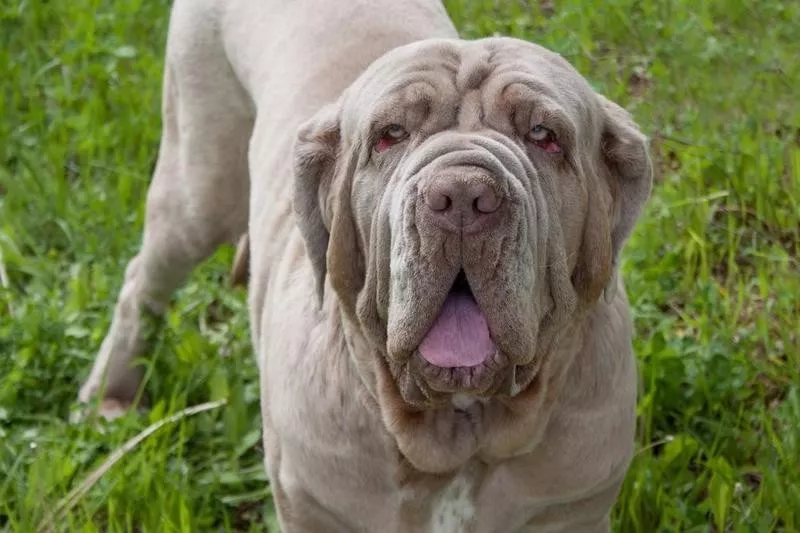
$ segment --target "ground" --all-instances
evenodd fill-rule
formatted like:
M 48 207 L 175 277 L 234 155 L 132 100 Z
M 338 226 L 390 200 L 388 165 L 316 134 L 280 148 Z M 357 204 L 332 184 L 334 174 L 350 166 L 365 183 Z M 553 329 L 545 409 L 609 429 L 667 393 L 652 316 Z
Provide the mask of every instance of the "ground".
M 0 8 L 0 367 L 0 530 L 31 532 L 54 511 L 58 531 L 264 531 L 272 511 L 260 457 L 258 397 L 243 291 L 225 286 L 232 250 L 224 249 L 192 276 L 154 337 L 146 387 L 152 409 L 108 424 L 68 424 L 78 389 L 106 329 L 124 265 L 139 245 L 144 196 L 157 151 L 162 57 L 169 3 L 142 0 L 46 2 L 42 0 L 7 0 Z M 465 37 L 503 33 L 537 41 L 563 54 L 602 92 L 629 108 L 649 136 L 658 171 L 653 196 L 624 254 L 624 270 L 634 314 L 641 379 L 638 450 L 614 513 L 614 529 L 619 532 L 800 531 L 800 161 L 800 3 L 774 0 L 642 0 L 588 1 L 449 0 L 447 6 Z M 64 498 L 114 451 L 148 425 L 192 405 L 224 398 L 227 405 L 168 424 L 126 454 L 87 492 L 64 504 Z

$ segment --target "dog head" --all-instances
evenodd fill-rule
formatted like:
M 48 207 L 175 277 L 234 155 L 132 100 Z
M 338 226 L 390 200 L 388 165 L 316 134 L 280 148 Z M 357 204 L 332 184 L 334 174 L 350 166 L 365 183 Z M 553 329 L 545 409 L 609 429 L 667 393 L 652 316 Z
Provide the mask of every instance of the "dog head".
M 554 347 L 579 314 L 594 305 L 607 287 L 614 287 L 618 256 L 649 194 L 652 172 L 644 137 L 625 111 L 600 95 L 560 56 L 533 44 L 507 37 L 474 41 L 442 40 L 423 41 L 395 49 L 372 64 L 340 97 L 301 127 L 295 149 L 295 210 L 322 297 L 327 277 L 346 318 L 372 345 L 370 360 L 358 361 L 378 376 L 378 399 L 385 421 L 415 465 L 429 471 L 449 468 L 478 448 L 474 415 L 452 407 L 454 398 L 475 398 L 481 402 L 512 401 L 534 385 Z M 426 426 L 445 454 L 412 453 L 407 431 Z M 465 416 L 468 439 L 452 428 Z

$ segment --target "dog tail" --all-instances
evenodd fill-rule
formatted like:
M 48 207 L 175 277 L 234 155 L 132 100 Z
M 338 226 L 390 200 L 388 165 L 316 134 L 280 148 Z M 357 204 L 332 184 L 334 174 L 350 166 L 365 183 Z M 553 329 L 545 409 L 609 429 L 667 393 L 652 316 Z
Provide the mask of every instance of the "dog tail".
M 230 273 L 230 282 L 232 286 L 247 286 L 249 278 L 249 238 L 247 232 L 239 238 L 236 251 Z

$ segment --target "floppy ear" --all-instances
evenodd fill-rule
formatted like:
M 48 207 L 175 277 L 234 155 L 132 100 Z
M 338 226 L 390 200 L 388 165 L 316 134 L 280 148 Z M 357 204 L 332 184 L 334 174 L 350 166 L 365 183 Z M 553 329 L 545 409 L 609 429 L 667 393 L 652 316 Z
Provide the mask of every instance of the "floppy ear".
M 331 284 L 349 309 L 353 308 L 356 296 L 363 283 L 363 261 L 357 238 L 350 199 L 352 179 L 356 158 L 343 149 L 339 121 L 339 106 L 338 102 L 323 108 L 299 129 L 294 151 L 294 186 L 293 203 L 298 225 L 305 242 L 307 254 L 312 264 L 319 301 L 323 301 L 326 275 L 330 276 Z
M 340 136 L 338 104 L 330 104 L 319 111 L 299 128 L 294 148 L 294 179 L 293 206 L 296 216 L 296 222 L 304 239 L 307 253 L 313 269 L 318 297 L 322 302 L 326 275 L 326 257 L 330 235 L 323 208 L 330 193 L 335 172 L 337 154 L 339 150 Z
M 576 288 L 587 301 L 595 301 L 605 289 L 607 300 L 611 298 L 616 287 L 616 278 L 619 256 L 649 196 L 652 185 L 653 171 L 645 135 L 639 129 L 626 110 L 601 95 L 597 95 L 603 117 L 600 151 L 600 172 L 607 182 L 611 202 L 599 195 L 590 199 L 580 256 L 573 278 Z

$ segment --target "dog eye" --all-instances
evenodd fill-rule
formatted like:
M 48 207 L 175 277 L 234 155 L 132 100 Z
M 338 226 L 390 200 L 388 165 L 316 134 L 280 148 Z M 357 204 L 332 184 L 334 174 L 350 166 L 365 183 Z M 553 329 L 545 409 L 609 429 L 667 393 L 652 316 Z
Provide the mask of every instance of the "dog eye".
M 376 152 L 380 153 L 385 151 L 404 140 L 409 136 L 407 131 L 401 126 L 394 124 L 387 127 L 383 132 L 374 146 Z
M 532 128 L 525 137 L 527 141 L 535 145 L 546 152 L 551 153 L 557 153 L 561 152 L 561 148 L 557 141 L 556 137 L 553 131 L 541 124 L 538 124 Z

